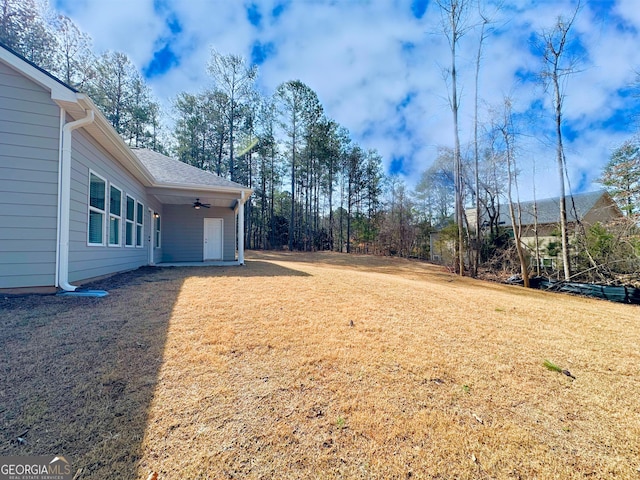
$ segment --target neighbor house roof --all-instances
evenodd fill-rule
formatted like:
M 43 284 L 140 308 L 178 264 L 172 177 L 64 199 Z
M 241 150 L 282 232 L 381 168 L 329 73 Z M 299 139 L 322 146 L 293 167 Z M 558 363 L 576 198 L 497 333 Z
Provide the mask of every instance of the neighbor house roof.
M 249 190 L 240 184 L 223 178 L 211 172 L 203 170 L 157 152 L 143 148 L 135 148 L 131 150 L 149 171 L 153 177 L 157 186 L 180 187 L 178 186 L 192 187 L 195 185 L 205 187 L 215 187 L 224 190 Z
M 611 217 L 622 216 L 620 209 L 605 190 L 570 195 L 565 197 L 566 201 L 567 221 L 571 223 L 577 220 L 583 221 L 588 214 L 596 211 Z M 555 224 L 560 223 L 560 216 L 559 197 L 532 201 L 520 202 L 521 216 L 522 225 L 534 225 L 536 221 L 536 212 L 538 225 Z M 512 225 L 508 205 L 501 205 L 498 222 L 503 225 Z M 466 215 L 470 226 L 475 226 L 475 209 L 466 209 Z M 515 209 L 516 216 L 519 213 Z
M 560 219 L 560 197 L 554 197 L 535 201 L 520 202 L 522 225 L 533 225 L 535 222 L 535 207 L 537 207 L 537 224 L 552 224 L 559 223 Z M 566 201 L 567 221 L 572 222 L 583 219 L 588 213 L 604 195 L 609 195 L 603 190 L 577 194 L 565 197 Z M 500 221 L 508 225 L 511 224 L 510 214 L 507 207 L 501 209 Z

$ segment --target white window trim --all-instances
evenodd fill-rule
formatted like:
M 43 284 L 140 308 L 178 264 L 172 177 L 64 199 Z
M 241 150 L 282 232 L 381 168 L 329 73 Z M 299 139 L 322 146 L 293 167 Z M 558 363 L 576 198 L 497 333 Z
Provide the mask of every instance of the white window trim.
M 107 235 L 107 220 L 108 212 L 107 214 L 108 198 L 108 182 L 106 178 L 92 170 L 89 168 L 87 196 L 87 246 L 94 247 L 104 247 L 108 240 Z M 101 210 L 95 207 L 91 206 L 91 177 L 92 175 L 97 177 L 104 182 L 105 192 L 105 209 Z M 102 239 L 101 243 L 94 243 L 90 242 L 90 216 L 92 211 L 102 214 Z
M 123 224 L 122 219 L 123 201 L 122 203 L 123 195 L 123 190 L 117 186 L 113 184 L 109 184 L 109 202 L 108 223 L 109 231 L 107 232 L 108 240 L 108 247 L 121 247 L 123 243 Z M 111 213 L 111 188 L 117 189 L 120 193 L 120 215 L 116 215 Z M 118 243 L 114 244 L 110 243 L 110 238 L 111 218 L 117 218 L 119 221 L 119 230 Z
M 135 216 L 134 214 L 135 220 L 134 224 L 135 226 L 135 244 L 136 248 L 144 248 L 144 204 L 140 202 L 136 201 L 135 206 Z M 138 213 L 141 212 L 141 223 L 138 222 Z M 138 235 L 138 227 L 140 227 L 140 235 Z
M 154 244 L 154 248 L 161 249 L 161 236 L 162 226 L 161 215 L 154 211 L 153 218 Z M 157 227 L 160 226 L 160 228 Z
M 125 248 L 136 248 L 136 217 L 137 213 L 136 206 L 137 202 L 135 198 L 129 194 L 125 194 L 125 198 L 124 213 L 125 211 L 124 220 L 125 218 L 124 225 L 124 242 Z M 134 212 L 133 221 L 127 219 L 127 213 L 128 203 L 127 201 L 130 197 L 134 203 Z M 127 226 L 128 222 L 132 224 L 132 245 L 127 244 L 126 238 Z

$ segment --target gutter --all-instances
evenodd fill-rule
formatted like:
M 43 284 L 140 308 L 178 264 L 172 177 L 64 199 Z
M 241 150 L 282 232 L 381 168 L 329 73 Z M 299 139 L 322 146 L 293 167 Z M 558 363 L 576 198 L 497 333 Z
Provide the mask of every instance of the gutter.
M 58 268 L 56 273 L 57 279 L 57 285 L 65 291 L 70 292 L 75 291 L 78 287 L 69 284 L 68 280 L 69 272 L 69 248 L 70 226 L 70 198 L 71 176 L 71 150 L 72 131 L 89 124 L 94 121 L 94 110 L 85 110 L 86 116 L 78 120 L 64 124 L 62 130 L 61 147 L 59 161 L 59 188 L 58 203 L 59 207 L 58 218 Z M 61 108 L 61 118 L 63 119 L 66 114 L 65 110 Z

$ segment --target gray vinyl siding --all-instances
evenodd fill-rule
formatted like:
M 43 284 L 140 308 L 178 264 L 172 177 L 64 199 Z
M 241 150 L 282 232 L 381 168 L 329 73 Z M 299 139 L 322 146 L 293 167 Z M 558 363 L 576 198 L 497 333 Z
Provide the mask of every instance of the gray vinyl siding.
M 55 282 L 55 266 L 57 229 L 57 196 L 60 126 L 60 108 L 49 98 L 51 93 L 0 62 L 0 289 L 11 288 L 53 286 Z
M 204 240 L 204 218 L 223 218 L 223 261 L 235 261 L 236 247 L 235 242 L 236 238 L 235 215 L 232 209 L 218 207 L 204 208 L 197 210 L 188 205 L 165 205 L 162 232 L 162 262 L 199 262 L 203 260 Z
M 144 186 L 119 164 L 114 160 L 89 136 L 81 129 L 73 131 L 72 148 L 70 227 L 70 254 L 69 277 L 71 282 L 83 280 L 122 271 L 130 270 L 149 264 L 149 236 L 151 232 L 150 217 L 147 208 L 151 208 L 162 215 L 162 207 L 157 200 L 147 197 Z M 105 246 L 88 245 L 88 195 L 90 170 L 107 181 L 107 193 L 111 184 L 119 188 L 123 195 L 123 213 L 120 226 L 121 246 L 108 246 L 108 197 L 105 218 Z M 143 248 L 124 246 L 124 213 L 126 194 L 143 204 L 144 221 Z M 159 257 L 159 252 L 153 254 Z

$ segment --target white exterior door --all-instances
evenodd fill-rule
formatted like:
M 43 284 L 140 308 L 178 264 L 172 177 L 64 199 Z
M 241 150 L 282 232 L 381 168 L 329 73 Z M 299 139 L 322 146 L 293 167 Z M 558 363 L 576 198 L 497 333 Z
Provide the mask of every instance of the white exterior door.
M 219 218 L 204 218 L 204 249 L 203 260 L 223 260 L 223 219 Z

